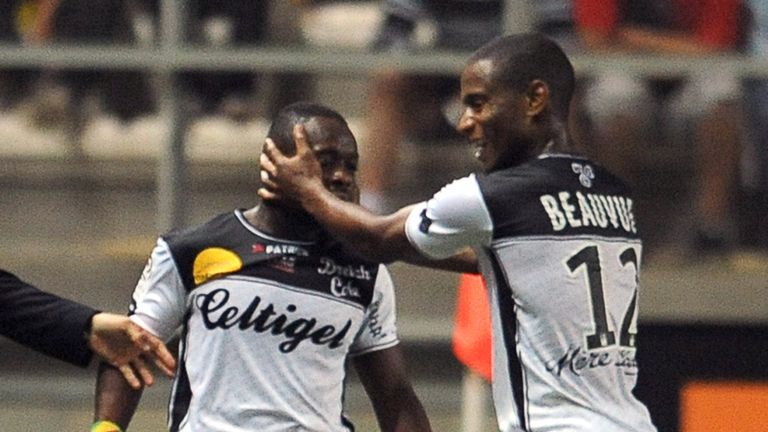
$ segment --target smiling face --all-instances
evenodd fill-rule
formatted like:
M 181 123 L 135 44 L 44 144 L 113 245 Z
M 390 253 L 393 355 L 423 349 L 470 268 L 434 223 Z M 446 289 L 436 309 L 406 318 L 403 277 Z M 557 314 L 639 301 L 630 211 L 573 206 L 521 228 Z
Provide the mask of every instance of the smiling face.
M 335 118 L 316 116 L 309 119 L 305 124 L 308 139 L 314 154 L 321 166 L 323 175 L 323 183 L 328 190 L 342 200 L 355 203 L 359 201 L 359 189 L 356 182 L 356 175 L 359 157 L 355 138 L 347 126 Z
M 474 156 L 481 164 L 484 172 L 488 172 L 524 162 L 529 156 L 530 140 L 526 132 L 528 120 L 526 115 L 527 101 L 526 96 L 507 88 L 502 88 L 493 80 L 494 62 L 489 59 L 480 59 L 466 66 L 461 76 L 461 96 L 463 110 L 456 129 L 467 138 L 474 149 Z

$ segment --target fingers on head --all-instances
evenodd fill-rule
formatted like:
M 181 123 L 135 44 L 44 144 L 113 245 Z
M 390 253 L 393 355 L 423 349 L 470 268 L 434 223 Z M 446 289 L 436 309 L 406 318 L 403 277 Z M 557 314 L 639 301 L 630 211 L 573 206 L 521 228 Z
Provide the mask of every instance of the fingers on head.
M 309 145 L 307 141 L 307 138 L 305 126 L 301 123 L 297 123 L 293 129 L 293 136 L 297 151 L 297 153 L 305 152 L 309 151 Z
M 273 140 L 270 138 L 266 138 L 260 157 L 260 161 L 263 165 L 265 161 L 270 161 L 276 159 L 279 155 L 279 151 Z
M 264 153 L 260 155 L 260 164 L 263 171 L 265 170 L 266 171 L 271 174 L 274 174 L 276 168 L 269 156 Z
M 265 200 L 273 200 L 277 198 L 276 194 L 263 187 L 258 189 L 257 193 L 259 197 Z
M 261 177 L 262 187 L 266 189 L 273 190 L 277 190 L 278 188 L 277 184 L 275 182 L 268 173 L 262 170 L 261 173 Z

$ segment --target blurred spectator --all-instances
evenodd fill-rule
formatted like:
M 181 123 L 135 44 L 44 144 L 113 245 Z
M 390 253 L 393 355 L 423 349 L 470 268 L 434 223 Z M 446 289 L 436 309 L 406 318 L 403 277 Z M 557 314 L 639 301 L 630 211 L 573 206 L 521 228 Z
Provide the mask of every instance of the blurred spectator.
M 389 71 L 381 71 L 371 76 L 366 117 L 368 142 L 365 154 L 361 154 L 361 202 L 373 211 L 382 212 L 390 210 L 387 196 L 393 180 L 401 143 L 407 139 L 426 143 L 441 140 L 461 139 L 454 129 L 454 122 L 459 115 L 450 109 L 456 106 L 459 85 L 456 77 L 413 75 Z M 491 1 L 465 0 L 440 1 L 436 0 L 385 0 L 383 4 L 384 20 L 372 47 L 376 51 L 397 51 L 417 49 L 421 40 L 431 48 L 442 50 L 458 50 L 471 51 L 501 33 L 504 2 L 500 0 Z M 537 27 L 561 43 L 566 49 L 574 44 L 566 40 L 572 34 L 570 0 L 540 0 L 532 3 Z
M 390 210 L 386 200 L 396 169 L 400 145 L 405 138 L 420 141 L 460 139 L 443 113 L 443 108 L 458 92 L 458 82 L 455 77 L 414 75 L 408 75 L 392 71 L 380 71 L 371 76 L 366 117 L 368 142 L 365 151 L 361 156 L 360 179 L 362 204 L 375 211 L 384 212 Z M 383 6 L 385 18 L 372 47 L 377 51 L 397 51 L 414 49 L 415 45 L 414 31 L 418 23 L 428 23 L 434 27 L 436 32 L 432 46 L 436 49 L 473 50 L 500 33 L 503 2 L 499 1 L 490 2 L 465 0 L 438 1 L 420 0 L 385 0 Z
M 34 78 L 35 74 L 33 71 L 25 69 L 0 69 L 0 110 L 7 110 L 16 106 L 28 93 L 30 85 Z M 19 43 L 21 39 L 19 27 L 23 25 L 24 17 L 23 0 L 5 0 L 0 2 L 0 44 L 12 44 Z
M 266 36 L 269 10 L 269 2 L 265 1 L 197 0 L 188 2 L 187 9 L 189 13 L 188 40 L 195 45 L 214 47 L 239 47 L 263 43 Z M 244 120 L 255 115 L 253 100 L 258 78 L 252 72 L 190 72 L 182 74 L 182 80 L 199 114 L 208 115 L 216 114 L 239 120 Z
M 88 111 L 95 109 L 86 102 L 94 101 L 98 104 L 96 108 L 125 121 L 153 112 L 154 105 L 146 77 L 137 71 L 113 71 L 65 70 L 61 71 L 46 71 L 40 79 L 33 106 L 36 110 L 33 115 L 42 122 L 52 118 L 51 105 L 64 104 L 62 117 L 73 141 L 77 141 L 88 116 Z M 121 0 L 36 0 L 31 7 L 34 20 L 26 35 L 27 41 L 34 44 L 50 43 L 72 45 L 91 45 L 130 44 L 135 41 L 128 2 Z
M 652 144 L 663 138 L 675 141 L 674 146 L 693 140 L 695 164 L 694 229 L 690 246 L 697 252 L 723 252 L 727 250 L 734 229 L 732 215 L 741 138 L 740 86 L 737 77 L 718 71 L 706 70 L 675 81 L 648 79 L 615 70 L 596 76 L 586 93 L 585 108 L 594 126 L 591 138 L 599 160 L 632 183 L 637 183 L 636 156 L 654 151 Z M 737 49 L 740 33 L 740 0 L 574 0 L 576 24 L 585 44 L 595 53 L 617 52 L 643 54 L 647 53 L 697 56 L 732 52 Z M 684 138 L 670 136 L 669 131 L 690 130 Z M 660 121 L 668 136 L 655 136 Z
M 307 78 L 288 73 L 281 73 L 267 97 L 261 97 L 263 88 L 273 86 L 272 82 L 264 79 L 267 75 L 244 71 L 224 72 L 193 71 L 180 74 L 192 117 L 203 116 L 217 116 L 236 121 L 247 121 L 258 115 L 269 117 L 278 109 L 295 101 L 307 99 L 306 94 L 310 88 Z M 184 3 L 184 10 L 187 14 L 186 41 L 199 47 L 222 48 L 239 48 L 265 44 L 273 36 L 271 22 L 276 7 L 283 7 L 278 2 L 262 1 L 200 0 L 192 0 Z M 159 24 L 159 0 L 141 0 L 142 7 L 153 19 L 156 28 Z M 268 98 L 269 106 L 257 103 L 257 95 L 260 102 Z
M 294 74 L 280 74 L 280 80 L 275 85 L 279 88 L 270 94 L 269 106 L 258 105 L 256 101 L 257 95 L 261 90 L 264 75 L 246 71 L 221 72 L 193 71 L 181 74 L 183 86 L 191 104 L 191 115 L 196 116 L 220 116 L 236 121 L 247 121 L 256 116 L 270 117 L 274 110 L 295 101 L 307 98 L 301 92 L 307 89 L 306 80 L 297 78 Z M 238 48 L 263 44 L 269 40 L 270 20 L 275 5 L 269 1 L 193 0 L 185 3 L 184 9 L 187 13 L 186 40 L 193 45 L 215 48 Z M 154 17 L 159 17 L 159 0 L 142 0 L 145 9 Z
M 745 180 L 747 186 L 744 204 L 746 216 L 742 237 L 746 245 L 756 247 L 768 248 L 768 226 L 763 220 L 768 209 L 768 120 L 768 78 L 748 80 L 746 84 L 746 112 L 748 123 L 749 140 L 754 157 L 747 161 L 751 171 Z M 748 54 L 764 59 L 768 59 L 768 0 L 748 0 L 747 4 L 751 17 L 748 36 Z

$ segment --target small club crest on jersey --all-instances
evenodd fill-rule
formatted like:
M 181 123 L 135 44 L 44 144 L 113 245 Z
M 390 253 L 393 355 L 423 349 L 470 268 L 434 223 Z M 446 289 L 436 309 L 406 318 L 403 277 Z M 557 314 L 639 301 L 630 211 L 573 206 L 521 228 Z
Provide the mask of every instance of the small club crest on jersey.
M 577 163 L 573 162 L 570 166 L 575 174 L 579 174 L 579 182 L 585 187 L 590 188 L 592 185 L 592 181 L 595 177 L 594 170 L 590 165 Z
M 425 234 L 429 232 L 429 228 L 433 222 L 427 215 L 427 210 L 425 209 L 427 208 L 423 209 L 420 215 L 421 219 L 421 221 L 419 225 L 419 230 Z

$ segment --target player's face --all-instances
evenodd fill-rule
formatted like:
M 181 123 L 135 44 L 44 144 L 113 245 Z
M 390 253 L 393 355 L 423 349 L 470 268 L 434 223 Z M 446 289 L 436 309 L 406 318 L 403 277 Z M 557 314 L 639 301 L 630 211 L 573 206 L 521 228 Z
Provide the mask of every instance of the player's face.
M 336 119 L 323 117 L 313 117 L 305 125 L 311 147 L 322 168 L 323 176 L 323 182 L 326 188 L 342 200 L 355 203 L 359 201 L 359 191 L 356 181 L 356 175 L 359 158 L 356 141 L 350 130 Z
M 474 151 L 474 156 L 481 164 L 484 171 L 489 172 L 500 168 L 517 165 L 527 159 L 527 146 L 524 132 L 525 124 L 525 97 L 514 91 L 494 84 L 492 77 L 494 65 L 492 60 L 482 59 L 467 66 L 461 76 L 461 96 L 463 110 L 456 129 L 467 138 Z

